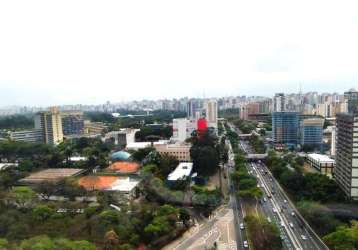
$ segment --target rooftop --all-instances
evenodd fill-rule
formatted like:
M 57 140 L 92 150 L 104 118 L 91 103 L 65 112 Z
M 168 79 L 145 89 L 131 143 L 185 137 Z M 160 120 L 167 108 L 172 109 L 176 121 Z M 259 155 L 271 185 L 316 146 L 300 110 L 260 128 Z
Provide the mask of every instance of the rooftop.
M 107 170 L 114 171 L 122 173 L 134 173 L 138 171 L 140 167 L 141 166 L 137 163 L 133 162 L 116 162 L 112 164 L 107 168 Z
M 24 178 L 20 180 L 20 182 L 29 183 L 50 182 L 56 182 L 67 177 L 75 176 L 80 174 L 84 172 L 85 171 L 84 169 L 72 168 L 55 168 L 51 169 L 47 169 L 36 172 L 29 175 L 29 176 Z
M 73 156 L 69 158 L 69 160 L 75 162 L 82 161 L 86 161 L 87 159 L 87 157 L 77 156 Z
M 111 156 L 112 159 L 115 160 L 126 161 L 132 156 L 127 152 L 123 151 L 120 151 L 113 153 Z
M 3 170 L 10 167 L 16 167 L 19 165 L 16 163 L 0 163 L 0 170 Z
M 181 162 L 176 169 L 168 175 L 167 180 L 171 181 L 175 181 L 183 178 L 186 177 L 190 176 L 193 167 L 193 163 L 189 162 Z
M 112 191 L 129 192 L 133 190 L 138 184 L 139 180 L 128 177 L 110 176 L 84 176 L 79 179 L 79 185 L 83 187 L 88 190 L 99 190 Z
M 133 150 L 142 149 L 148 147 L 152 146 L 151 145 L 151 142 L 131 142 L 133 143 L 128 143 L 126 147 L 126 149 Z M 167 140 L 159 140 L 159 141 L 152 143 L 155 145 L 160 145 L 165 144 L 169 141 Z
M 312 153 L 313 154 L 308 154 L 307 156 L 314 160 L 319 161 L 321 163 L 335 163 L 335 161 L 329 157 L 330 156 L 320 154 Z

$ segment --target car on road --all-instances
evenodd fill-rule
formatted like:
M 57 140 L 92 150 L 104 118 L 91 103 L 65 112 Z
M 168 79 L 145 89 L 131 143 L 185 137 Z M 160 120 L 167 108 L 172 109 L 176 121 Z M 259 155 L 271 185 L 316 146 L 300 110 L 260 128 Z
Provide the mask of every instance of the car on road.
M 303 240 L 307 240 L 307 237 L 305 235 L 301 235 L 301 239 Z
M 267 217 L 268 222 L 271 223 L 272 221 L 270 217 Z
M 248 242 L 245 240 L 243 243 L 244 248 L 248 248 Z
M 280 223 L 281 227 L 284 227 L 285 226 L 282 220 Z
M 240 223 L 240 229 L 243 230 L 245 228 L 243 223 Z
M 289 227 L 294 228 L 294 226 L 292 222 L 288 224 L 291 226 Z
M 293 212 L 290 213 L 292 214 L 290 215 L 295 216 L 295 213 Z
M 263 201 L 266 202 L 268 200 L 265 198 L 263 198 Z
M 287 203 L 287 201 L 288 200 L 284 199 L 284 203 Z
M 275 208 L 273 208 L 273 212 L 276 213 L 277 213 L 277 209 Z

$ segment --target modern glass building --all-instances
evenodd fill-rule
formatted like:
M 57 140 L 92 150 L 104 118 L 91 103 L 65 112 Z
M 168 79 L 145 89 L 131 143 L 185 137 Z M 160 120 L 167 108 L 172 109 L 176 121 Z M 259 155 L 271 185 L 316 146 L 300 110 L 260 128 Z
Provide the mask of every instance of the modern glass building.
M 299 116 L 298 112 L 272 112 L 272 131 L 273 141 L 276 146 L 281 146 L 296 147 L 299 142 Z
M 323 136 L 323 128 L 324 120 L 320 118 L 313 118 L 311 119 L 305 119 L 301 121 L 300 132 L 301 142 L 300 142 L 302 146 L 310 146 L 313 148 L 319 148 L 322 146 Z

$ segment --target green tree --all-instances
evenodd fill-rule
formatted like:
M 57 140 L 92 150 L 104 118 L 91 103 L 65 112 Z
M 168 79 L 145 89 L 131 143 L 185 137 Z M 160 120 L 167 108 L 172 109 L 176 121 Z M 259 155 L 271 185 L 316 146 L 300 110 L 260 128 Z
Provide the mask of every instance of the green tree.
M 198 172 L 198 174 L 204 176 L 208 176 L 212 175 L 217 171 L 219 162 L 219 156 L 217 151 L 214 147 L 210 146 L 205 146 L 193 145 L 190 150 L 190 154 L 193 161 L 194 167 L 194 171 Z
M 54 214 L 54 210 L 51 208 L 45 205 L 36 205 L 38 206 L 34 207 L 32 213 L 33 213 L 33 217 L 37 220 L 42 221 L 42 222 L 48 219 Z
M 342 226 L 338 227 L 336 231 L 332 233 L 327 235 L 323 238 L 326 243 L 329 247 L 330 249 L 337 250 L 353 250 L 358 249 L 358 221 L 352 221 L 351 223 L 351 227 L 347 226 Z
M 267 249 L 278 250 L 282 249 L 282 242 L 280 238 L 280 234 L 279 230 L 276 225 L 267 221 L 266 218 L 261 215 L 257 216 L 248 215 L 244 219 L 246 223 L 248 231 L 248 236 L 252 245 L 254 249 L 259 250 L 265 250 Z
M 5 250 L 9 249 L 9 243 L 6 239 L 0 238 L 0 250 Z
M 27 187 L 15 187 L 10 191 L 9 196 L 10 200 L 15 203 L 15 204 L 21 208 L 27 207 L 32 205 L 33 202 L 36 197 L 36 194 L 31 188 Z

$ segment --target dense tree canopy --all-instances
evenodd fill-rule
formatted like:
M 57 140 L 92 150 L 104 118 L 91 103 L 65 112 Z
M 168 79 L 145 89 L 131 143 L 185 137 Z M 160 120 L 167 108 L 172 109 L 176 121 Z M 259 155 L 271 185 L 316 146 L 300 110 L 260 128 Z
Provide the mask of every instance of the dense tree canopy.
M 245 217 L 245 221 L 249 232 L 249 237 L 251 234 L 251 239 L 256 239 L 251 241 L 254 249 L 261 250 L 271 249 L 272 250 L 278 250 L 282 249 L 282 242 L 280 238 L 280 234 L 279 230 L 275 224 L 269 223 L 265 217 L 261 216 L 254 216 L 250 215 Z
M 21 129 L 26 129 L 33 128 L 34 126 L 33 116 L 31 115 L 10 115 L 12 116 L 8 116 L 0 117 L 0 129 L 16 130 Z
M 336 231 L 330 234 L 329 234 L 323 238 L 324 240 L 330 248 L 330 249 L 335 250 L 353 250 L 358 249 L 358 221 L 353 221 L 352 220 L 350 228 L 349 226 L 343 226 L 339 227 Z
M 207 132 L 200 137 L 196 136 L 192 137 L 192 146 L 190 150 L 190 155 L 192 159 L 194 166 L 194 171 L 203 176 L 209 176 L 214 174 L 218 169 L 220 158 L 220 145 L 218 145 L 217 138 L 208 132 Z

